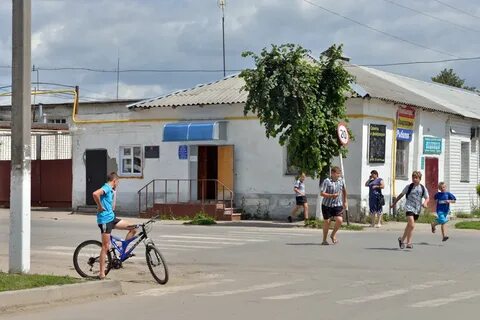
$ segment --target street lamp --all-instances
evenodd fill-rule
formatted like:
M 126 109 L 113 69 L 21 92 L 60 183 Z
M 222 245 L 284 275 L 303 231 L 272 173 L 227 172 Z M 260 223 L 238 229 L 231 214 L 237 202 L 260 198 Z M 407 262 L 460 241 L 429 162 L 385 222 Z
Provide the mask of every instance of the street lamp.
M 224 77 L 226 76 L 225 57 L 225 35 L 224 30 L 225 12 L 226 0 L 217 0 L 217 3 L 220 8 L 221 8 L 222 12 L 222 30 L 223 56 L 223 71 Z

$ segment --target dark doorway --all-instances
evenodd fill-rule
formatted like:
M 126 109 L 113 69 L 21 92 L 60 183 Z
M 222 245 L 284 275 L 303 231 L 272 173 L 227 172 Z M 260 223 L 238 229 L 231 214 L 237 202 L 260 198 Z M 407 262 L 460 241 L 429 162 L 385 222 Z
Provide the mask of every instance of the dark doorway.
M 436 209 L 436 203 L 433 198 L 438 190 L 438 158 L 430 157 L 425 157 L 425 186 L 428 191 L 430 199 L 428 207 L 434 213 Z
M 107 150 L 86 150 L 86 205 L 95 205 L 92 193 L 98 189 L 106 182 L 107 170 Z
M 211 200 L 212 199 L 216 199 L 216 181 L 215 181 L 218 177 L 218 159 L 217 161 L 218 150 L 217 146 L 199 146 L 198 149 L 198 200 L 205 199 Z

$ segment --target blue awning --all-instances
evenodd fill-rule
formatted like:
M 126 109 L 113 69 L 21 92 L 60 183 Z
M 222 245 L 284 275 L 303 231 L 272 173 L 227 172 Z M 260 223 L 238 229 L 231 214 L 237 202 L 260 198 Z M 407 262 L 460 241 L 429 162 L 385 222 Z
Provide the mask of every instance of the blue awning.
M 197 122 L 175 123 L 169 123 L 164 126 L 163 135 L 163 141 L 167 142 L 184 141 L 202 141 L 219 140 L 220 136 L 219 131 L 219 124 L 222 122 L 215 121 L 210 122 Z

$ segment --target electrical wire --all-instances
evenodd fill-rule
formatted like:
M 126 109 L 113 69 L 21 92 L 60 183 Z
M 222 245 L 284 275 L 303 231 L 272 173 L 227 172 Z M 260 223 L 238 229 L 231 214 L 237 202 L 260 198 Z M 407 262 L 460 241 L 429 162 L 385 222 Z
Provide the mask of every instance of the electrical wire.
M 307 0 L 302 0 L 311 5 L 319 8 L 322 10 L 334 15 L 338 16 L 351 22 L 366 28 L 375 32 L 380 33 L 389 37 L 409 44 L 418 47 L 425 49 L 455 58 L 460 58 L 447 52 L 429 47 L 409 40 L 405 39 L 373 27 L 353 19 L 334 11 L 319 5 L 317 3 Z
M 442 5 L 450 8 L 461 13 L 477 19 L 480 19 L 480 16 L 475 15 L 470 13 L 470 12 L 463 10 L 459 8 L 457 8 L 449 4 L 442 1 L 436 0 L 432 0 Z
M 440 21 L 453 25 L 464 30 L 480 33 L 480 30 L 475 29 L 464 26 L 445 19 L 434 16 L 424 12 L 404 5 L 391 0 L 382 0 L 393 5 L 409 10 L 424 16 Z

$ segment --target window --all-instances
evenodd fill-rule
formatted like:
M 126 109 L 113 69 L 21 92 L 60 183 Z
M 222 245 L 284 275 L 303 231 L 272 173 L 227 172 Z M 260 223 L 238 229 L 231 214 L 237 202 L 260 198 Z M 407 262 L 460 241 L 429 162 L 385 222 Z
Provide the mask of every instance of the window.
M 49 119 L 48 118 L 47 123 L 52 123 L 59 124 L 66 123 L 66 119 Z
M 409 143 L 408 141 L 404 141 L 399 140 L 397 141 L 396 156 L 396 178 L 401 179 L 408 179 L 408 173 L 409 151 Z
M 460 181 L 463 182 L 469 182 L 470 164 L 470 147 L 469 142 L 461 142 L 461 170 Z
M 141 146 L 120 146 L 120 162 L 121 166 L 120 171 L 121 175 L 134 176 L 141 176 L 142 172 L 142 150 Z
M 289 154 L 289 149 L 287 145 L 286 152 L 286 167 L 285 174 L 288 175 L 297 175 L 300 173 L 300 169 L 292 164 L 291 161 Z

